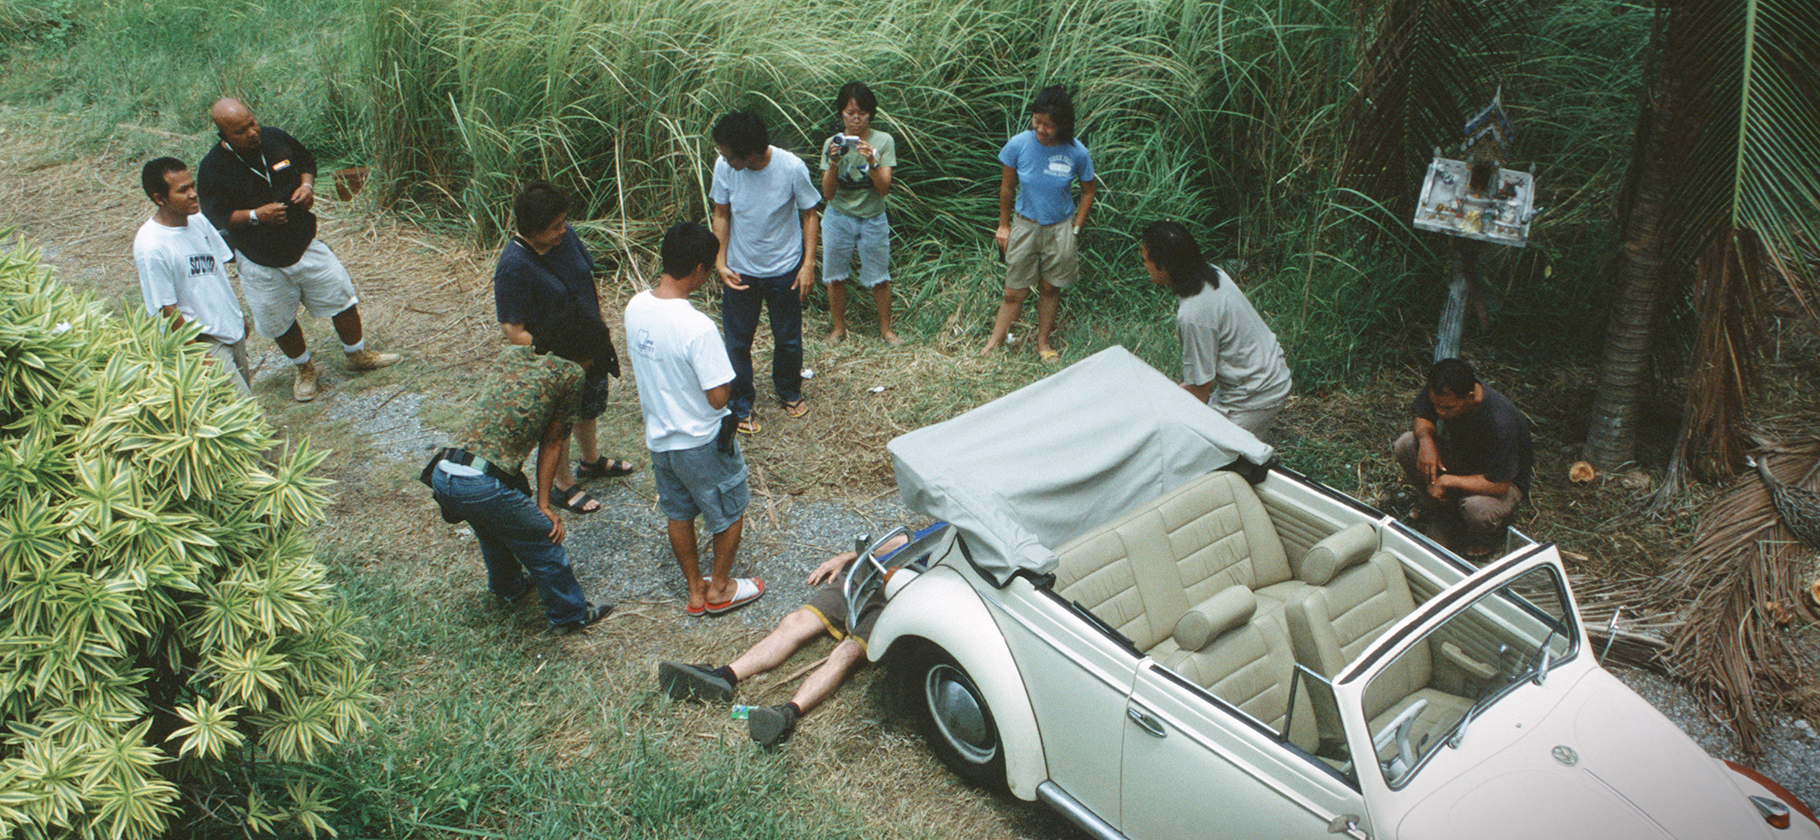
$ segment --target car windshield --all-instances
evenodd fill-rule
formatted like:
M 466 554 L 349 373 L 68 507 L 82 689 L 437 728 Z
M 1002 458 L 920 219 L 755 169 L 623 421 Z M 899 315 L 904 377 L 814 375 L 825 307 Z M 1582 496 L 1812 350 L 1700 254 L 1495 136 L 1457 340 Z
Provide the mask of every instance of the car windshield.
M 1574 656 L 1578 635 L 1562 584 L 1554 567 L 1541 565 L 1461 608 L 1373 676 L 1362 697 L 1379 768 L 1390 787 L 1401 788 L 1442 745 L 1457 749 L 1469 741 L 1471 722 L 1490 706 L 1524 685 L 1542 685 L 1552 669 Z

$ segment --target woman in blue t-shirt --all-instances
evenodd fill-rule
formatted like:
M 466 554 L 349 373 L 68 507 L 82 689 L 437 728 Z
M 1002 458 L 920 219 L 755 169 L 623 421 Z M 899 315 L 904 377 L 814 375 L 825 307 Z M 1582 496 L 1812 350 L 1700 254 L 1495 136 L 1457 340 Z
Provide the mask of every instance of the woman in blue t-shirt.
M 1039 288 L 1037 350 L 1043 362 L 1056 362 L 1060 356 L 1049 343 L 1058 307 L 1060 290 L 1078 279 L 1079 265 L 1076 240 L 1093 203 L 1097 186 L 1088 149 L 1074 138 L 1075 109 L 1065 88 L 1059 85 L 1043 89 L 1030 106 L 1031 129 L 1012 138 L 999 153 L 1002 171 L 999 195 L 999 223 L 994 237 L 1004 253 L 1007 268 L 1006 289 L 984 352 L 1000 347 L 1020 313 L 1031 286 Z M 1069 188 L 1076 179 L 1081 183 L 1080 202 L 1076 205 Z

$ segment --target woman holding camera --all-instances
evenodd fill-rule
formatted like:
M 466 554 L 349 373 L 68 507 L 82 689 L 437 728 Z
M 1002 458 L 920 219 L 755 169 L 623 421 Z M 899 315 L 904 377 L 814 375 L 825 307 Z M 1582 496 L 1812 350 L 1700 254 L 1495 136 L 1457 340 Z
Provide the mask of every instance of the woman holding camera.
M 994 236 L 1004 255 L 1007 268 L 1006 286 L 985 353 L 1002 345 L 1032 286 L 1039 289 L 1037 345 L 1039 356 L 1046 364 L 1060 360 L 1050 341 L 1062 289 L 1079 277 L 1077 237 L 1086 220 L 1098 186 L 1088 149 L 1074 137 L 1075 114 L 1072 100 L 1063 85 L 1044 88 L 1030 105 L 1031 129 L 1012 138 L 1000 152 L 999 222 Z M 1070 188 L 1077 179 L 1081 185 L 1079 204 L 1074 201 Z
M 877 106 L 874 94 L 863 82 L 851 81 L 841 88 L 834 102 L 843 130 L 829 139 L 823 154 L 821 192 L 828 205 L 822 224 L 823 281 L 828 287 L 832 327 L 826 341 L 837 342 L 846 338 L 846 286 L 856 251 L 860 262 L 859 283 L 872 291 L 882 339 L 895 346 L 903 342 L 891 329 L 889 258 L 889 226 L 885 211 L 885 197 L 889 193 L 895 163 L 895 142 L 889 134 L 870 128 Z

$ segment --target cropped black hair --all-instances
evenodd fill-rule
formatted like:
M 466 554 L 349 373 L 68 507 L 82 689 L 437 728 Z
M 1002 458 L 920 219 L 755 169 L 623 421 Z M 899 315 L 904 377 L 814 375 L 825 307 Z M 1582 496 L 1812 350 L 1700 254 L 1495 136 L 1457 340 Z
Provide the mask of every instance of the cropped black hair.
M 1427 386 L 1430 393 L 1446 394 L 1459 398 L 1469 397 L 1474 389 L 1479 383 L 1474 370 L 1469 363 L 1457 358 L 1447 358 L 1435 362 L 1430 368 L 1427 378 Z
M 688 276 L 699 266 L 705 265 L 712 269 L 718 256 L 719 240 L 708 227 L 697 222 L 680 222 L 669 228 L 662 241 L 661 248 L 662 271 L 668 276 L 679 279 Z
M 565 193 L 554 184 L 546 180 L 539 179 L 528 182 L 514 201 L 514 214 L 516 231 L 521 235 L 528 236 L 548 229 L 557 217 L 569 211 L 569 200 Z
M 1044 114 L 1049 116 L 1056 126 L 1058 141 L 1065 146 L 1074 140 L 1075 132 L 1075 109 L 1071 97 L 1063 85 L 1054 85 L 1045 88 L 1040 91 L 1029 107 L 1029 114 Z
M 731 112 L 721 117 L 712 130 L 712 140 L 735 155 L 741 157 L 762 153 L 770 144 L 768 130 L 763 121 L 757 114 L 744 110 Z
M 169 188 L 166 177 L 169 173 L 187 171 L 187 164 L 176 158 L 167 156 L 154 159 L 146 163 L 142 169 L 142 186 L 149 199 L 155 202 L 161 197 L 166 196 Z
M 1152 223 L 1144 230 L 1141 241 L 1151 262 L 1168 276 L 1170 289 L 1180 298 L 1192 297 L 1206 286 L 1219 287 L 1220 272 L 1206 261 L 1198 244 L 1184 225 L 1174 221 L 1161 220 Z
M 862 111 L 868 114 L 877 114 L 877 101 L 875 95 L 865 83 L 858 81 L 850 81 L 841 87 L 834 101 L 834 109 L 837 115 L 844 111 L 846 105 L 850 100 Z

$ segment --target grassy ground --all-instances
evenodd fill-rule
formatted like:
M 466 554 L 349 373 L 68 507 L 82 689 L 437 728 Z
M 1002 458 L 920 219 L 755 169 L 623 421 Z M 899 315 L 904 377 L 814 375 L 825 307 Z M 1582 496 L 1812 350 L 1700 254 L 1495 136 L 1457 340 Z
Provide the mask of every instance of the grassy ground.
M 782 751 L 757 751 L 723 709 L 671 705 L 653 692 L 653 663 L 665 658 L 726 660 L 767 629 L 756 621 L 689 622 L 673 599 L 623 604 L 620 614 L 586 635 L 561 642 L 540 636 L 535 608 L 502 613 L 488 602 L 467 541 L 436 519 L 410 458 L 391 459 L 382 427 L 336 414 L 338 405 L 387 405 L 423 394 L 414 422 L 447 431 L 472 397 L 476 374 L 503 345 L 491 316 L 491 251 L 398 222 L 359 204 L 325 206 L 323 233 L 355 274 L 374 343 L 410 354 L 407 364 L 353 379 L 331 362 L 329 390 L 313 405 L 291 403 L 281 360 L 268 354 L 255 391 L 270 420 L 287 437 L 306 436 L 337 451 L 324 468 L 341 481 L 318 547 L 354 608 L 366 617 L 382 700 L 375 728 L 320 767 L 341 798 L 336 824 L 345 837 L 563 836 L 694 837 L 1054 837 L 1071 831 L 1047 812 L 962 787 L 936 765 L 915 735 L 884 719 L 879 674 L 865 671 Z M 856 336 L 837 346 L 810 341 L 812 415 L 799 422 L 761 405 L 768 430 L 748 443 L 759 500 L 747 545 L 790 540 L 762 511 L 798 502 L 866 503 L 894 492 L 884 441 L 1003 394 L 1048 372 L 1026 348 L 986 358 L 974 353 L 990 315 L 996 261 L 965 253 L 948 257 L 951 282 L 902 298 L 904 348 L 879 343 L 864 294 L 851 296 Z M 0 109 L 0 228 L 17 226 L 64 279 L 136 309 L 139 295 L 129 256 L 132 232 L 149 212 L 135 177 L 143 146 L 199 151 L 206 136 L 133 135 L 96 153 L 65 141 L 55 113 Z M 1495 337 L 1507 361 L 1486 363 L 1486 375 L 1530 414 L 1538 433 L 1537 486 L 1520 528 L 1569 549 L 1582 592 L 1654 572 L 1680 548 L 1707 489 L 1688 495 L 1679 518 L 1646 521 L 1630 513 L 1639 479 L 1617 475 L 1583 487 L 1565 482 L 1590 403 L 1590 364 L 1521 357 L 1521 340 Z M 1395 484 L 1386 450 L 1420 376 L 1413 363 L 1359 372 L 1355 385 L 1298 393 L 1284 414 L 1281 453 L 1291 465 L 1374 502 Z M 1064 313 L 1069 360 L 1119 340 L 1173 371 L 1168 299 L 1158 292 L 1154 321 L 1113 326 L 1075 310 Z M 1786 418 L 1811 417 L 1820 405 L 1804 383 L 1816 364 L 1816 341 L 1791 331 L 1774 403 Z M 601 424 L 605 452 L 637 454 L 642 446 L 633 391 L 621 386 Z M 614 311 L 650 278 L 649 256 L 633 250 L 602 289 L 605 308 Z M 1413 313 L 1408 328 L 1385 337 L 1392 354 L 1419 360 L 1427 315 Z M 789 671 L 826 651 L 801 653 L 787 673 L 746 688 L 747 701 L 782 702 Z M 1137 282 L 1136 267 L 1095 266 L 1089 283 Z M 1666 440 L 1676 406 L 1657 405 L 1647 438 Z M 318 354 L 336 356 L 327 324 L 305 323 Z M 827 329 L 825 313 L 810 311 L 805 331 L 814 337 Z M 649 501 L 646 476 L 625 491 Z

